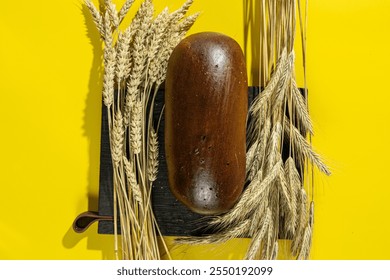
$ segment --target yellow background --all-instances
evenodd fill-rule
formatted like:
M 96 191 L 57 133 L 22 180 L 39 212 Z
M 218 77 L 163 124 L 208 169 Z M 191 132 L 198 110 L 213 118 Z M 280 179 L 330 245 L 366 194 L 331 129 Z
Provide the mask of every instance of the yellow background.
M 113 237 L 109 235 L 98 235 L 96 224 L 83 234 L 75 234 L 71 228 L 73 220 L 79 213 L 88 210 L 97 210 L 101 95 L 100 65 L 102 53 L 97 34 L 79 0 L 48 1 L 2 0 L 0 12 L 0 90 L 1 98 L 0 121 L 1 126 L 0 149 L 0 259 L 113 259 Z M 309 0 L 308 61 L 308 79 L 310 110 L 315 126 L 314 145 L 332 167 L 333 175 L 328 178 L 317 176 L 315 197 L 316 203 L 315 228 L 311 259 L 390 259 L 390 223 L 389 145 L 390 97 L 389 83 L 390 47 L 390 2 L 385 0 L 327 1 Z M 191 32 L 218 31 L 233 37 L 244 47 L 244 1 L 196 0 L 190 12 L 203 11 Z M 247 240 L 236 240 L 230 244 L 219 247 L 210 246 L 199 248 L 180 247 L 174 250 L 174 258 L 241 258 L 245 250 Z M 175 10 L 182 1 L 155 0 L 156 9 L 160 11 L 165 5 Z M 298 78 L 302 76 L 301 69 L 297 67 Z

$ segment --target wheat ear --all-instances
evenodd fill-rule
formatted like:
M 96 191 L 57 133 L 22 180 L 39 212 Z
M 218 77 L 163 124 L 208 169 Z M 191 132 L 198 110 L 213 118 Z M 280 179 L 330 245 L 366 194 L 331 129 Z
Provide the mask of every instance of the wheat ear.
M 121 23 L 127 14 L 135 0 L 126 0 L 126 1 L 121 8 L 118 14 L 119 25 Z
M 150 63 L 148 71 L 149 78 L 151 84 L 155 83 L 157 80 L 158 73 L 161 67 L 161 57 L 165 51 L 166 45 L 164 45 L 168 37 L 170 32 L 169 28 L 173 28 L 170 25 L 170 19 L 168 9 L 164 9 L 159 15 L 153 23 L 153 29 L 155 30 L 155 34 L 152 40 L 151 45 L 148 52 L 148 56 Z
M 104 39 L 105 36 L 104 21 L 102 16 L 95 6 L 92 2 L 91 0 L 85 0 L 84 2 L 91 14 L 96 27 L 98 30 L 102 38 Z
M 130 42 L 132 38 L 131 35 L 131 29 L 127 28 L 124 32 L 120 32 L 118 38 L 116 46 L 117 48 L 117 63 L 116 74 L 118 81 L 118 85 L 124 79 L 125 79 L 128 73 L 130 65 L 130 55 L 129 51 L 130 47 Z
M 153 128 L 151 128 L 149 142 L 148 163 L 148 178 L 150 182 L 154 182 L 156 180 L 158 171 L 158 143 L 157 134 Z
M 250 108 L 250 113 L 255 116 L 259 114 L 259 112 L 263 111 L 264 109 L 264 105 L 268 100 L 278 84 L 284 68 L 287 61 L 287 53 L 286 49 L 282 49 L 284 50 L 279 58 L 275 68 L 275 71 L 271 77 L 271 78 L 264 90 L 256 97 L 252 104 Z
M 112 144 L 113 142 L 112 149 L 112 158 L 115 164 L 119 164 L 122 158 L 123 150 L 124 132 L 123 119 L 122 114 L 120 110 L 117 110 L 116 112 L 112 134 Z
M 156 18 L 153 22 L 150 31 L 151 29 L 151 34 L 153 34 L 153 36 L 150 43 L 147 56 L 149 60 L 152 60 L 156 55 L 158 51 L 158 50 L 161 46 L 162 40 L 164 36 L 169 23 L 170 23 L 169 19 L 169 15 L 168 8 L 165 8 Z
M 267 161 L 266 163 L 269 170 L 274 166 L 277 160 L 278 156 L 280 156 L 280 152 L 281 146 L 280 148 L 281 140 L 282 126 L 280 122 L 279 121 L 274 124 L 270 138 L 267 148 L 267 156 L 266 154 Z
M 322 160 L 319 154 L 316 153 L 313 149 L 310 144 L 301 134 L 296 127 L 292 126 L 291 126 L 290 122 L 286 119 L 285 121 L 284 130 L 286 134 L 291 140 L 296 150 L 306 158 L 307 158 L 316 166 L 317 166 L 320 171 L 327 175 L 331 175 L 331 172 L 324 162 Z
M 134 198 L 138 203 L 142 205 L 142 192 L 141 192 L 139 184 L 137 182 L 136 175 L 134 171 L 134 166 L 133 162 L 130 162 L 124 155 L 123 159 L 125 170 L 128 182 L 128 184 L 129 184 Z
M 247 231 L 251 221 L 249 220 L 244 220 L 239 224 L 224 231 L 217 233 L 200 237 L 181 237 L 174 240 L 178 243 L 192 244 L 197 245 L 204 244 L 213 244 L 224 243 L 231 239 L 235 238 L 244 237 Z
M 271 135 L 271 120 L 267 119 L 264 124 L 264 125 L 259 134 L 257 142 L 258 141 L 259 141 L 258 150 L 256 151 L 255 162 L 257 164 L 252 164 L 251 168 L 247 169 L 248 175 L 248 180 L 252 180 L 254 176 L 260 168 L 262 171 L 266 158 L 267 148 L 267 144 Z
M 115 49 L 112 48 L 108 46 L 106 46 L 104 52 L 104 67 L 103 88 L 103 93 L 102 91 L 104 105 L 105 104 L 108 108 L 113 104 L 114 96 L 114 92 L 115 70 L 115 66 L 116 54 Z
M 288 55 L 288 56 L 282 72 L 280 78 L 279 82 L 271 97 L 272 99 L 272 108 L 279 108 L 285 99 L 286 95 L 286 91 L 287 91 L 290 85 L 293 71 L 295 55 L 293 51 Z
M 281 208 L 283 212 L 291 212 L 293 208 L 293 206 L 291 200 L 291 195 L 285 172 L 283 166 L 281 166 L 280 169 L 278 177 L 278 184 L 277 184 L 280 194 L 281 192 L 280 208 Z M 287 205 L 287 209 L 285 208 Z
M 183 18 L 192 4 L 193 4 L 194 0 L 187 0 L 178 10 L 174 11 L 171 15 L 172 22 L 178 22 L 183 19 Z
M 297 259 L 304 260 L 308 259 L 310 252 L 311 245 L 312 241 L 312 228 L 309 226 L 311 225 L 307 225 L 304 232 L 301 248 L 300 252 Z
M 250 147 L 246 154 L 246 170 L 250 170 L 256 157 L 255 157 L 259 144 L 257 139 Z
M 179 24 L 174 25 L 168 34 L 169 35 L 163 45 L 161 55 L 159 56 L 158 65 L 161 65 L 157 74 L 156 84 L 158 85 L 162 84 L 165 79 L 168 63 L 169 58 L 173 50 L 176 46 L 182 39 L 186 33 L 192 26 L 195 22 L 199 14 L 197 13 L 193 15 L 188 17 L 184 21 Z M 192 2 L 193 1 L 187 1 Z
M 307 198 L 306 191 L 302 188 L 301 188 L 299 193 L 298 194 L 298 205 L 299 203 L 297 214 L 298 218 L 297 222 L 297 226 L 295 230 L 295 234 L 294 234 L 291 245 L 291 251 L 293 255 L 297 255 L 301 246 L 304 232 L 307 222 Z
M 154 10 L 153 6 L 151 1 L 147 0 L 142 2 L 140 7 L 136 13 L 129 27 L 131 27 L 130 28 L 132 32 L 132 37 L 138 31 L 140 27 L 142 22 L 146 20 L 146 21 L 149 20 L 150 15 L 152 15 Z
M 289 157 L 285 163 L 285 172 L 289 188 L 290 188 L 291 211 L 287 213 L 286 220 L 286 228 L 289 233 L 293 236 L 295 232 L 295 229 L 297 225 L 297 206 L 298 208 L 297 199 L 297 195 L 300 190 L 301 186 L 301 182 L 299 174 L 295 166 L 294 158 Z
M 127 92 L 125 100 L 125 111 L 124 113 L 125 125 L 129 125 L 131 117 L 131 112 L 138 94 L 138 89 L 141 83 L 144 72 L 146 59 L 145 40 L 147 32 L 147 28 L 151 19 L 153 10 L 150 5 L 151 5 L 151 1 L 144 1 L 141 6 L 136 15 L 132 23 L 130 28 L 131 34 L 135 33 L 134 36 L 132 48 L 132 68 L 130 71 L 130 79 L 127 85 Z
M 192 14 L 187 17 L 181 22 L 177 25 L 176 30 L 177 32 L 183 36 L 184 36 L 184 32 L 185 34 L 193 25 L 197 19 L 200 15 L 200 12 L 199 12 Z
M 306 225 L 301 244 L 301 246 L 299 254 L 297 258 L 303 260 L 301 259 L 305 260 L 309 258 L 312 242 L 313 227 L 314 221 L 314 204 L 313 200 L 310 204 L 310 207 L 308 220 L 308 224 Z
M 310 116 L 309 115 L 307 108 L 307 103 L 297 86 L 295 79 L 292 79 L 292 89 L 291 94 L 292 92 L 293 106 L 294 106 L 296 110 L 295 111 L 299 118 L 304 129 L 310 133 L 311 135 L 315 134 L 313 132 L 313 128 Z
M 113 25 L 113 28 L 116 29 L 119 27 L 119 22 L 118 13 L 116 9 L 116 5 L 110 0 L 105 0 L 105 2 L 106 8 L 110 16 L 111 21 Z
M 130 145 L 132 150 L 134 154 L 139 154 L 141 151 L 142 143 L 141 145 L 142 133 L 142 123 L 143 105 L 141 101 L 137 99 L 134 103 L 131 111 L 132 115 L 130 126 Z
M 273 245 L 273 249 L 274 248 L 271 256 L 271 260 L 276 260 L 278 256 L 279 249 L 279 245 L 278 240 L 276 240 Z
M 261 226 L 257 232 L 252 236 L 250 244 L 246 254 L 245 259 L 250 260 L 255 258 L 259 250 L 263 239 L 266 233 L 269 228 L 269 224 L 272 219 L 272 212 L 269 207 L 268 209 L 267 207 L 266 213 L 260 223 L 259 223 Z
M 233 224 L 242 219 L 256 208 L 259 201 L 262 201 L 263 196 L 267 193 L 265 189 L 269 188 L 278 176 L 281 167 L 283 163 L 281 160 L 275 164 L 266 177 L 261 181 L 260 176 L 256 176 L 254 180 L 249 184 L 241 196 L 239 200 L 231 210 L 225 214 L 212 220 L 209 224 L 220 228 L 226 228 L 230 225 Z M 241 210 L 245 208 L 245 211 Z
M 116 51 L 113 45 L 113 41 L 111 31 L 111 27 L 110 22 L 108 18 L 109 17 L 108 13 L 105 13 L 104 28 L 106 35 L 104 39 L 105 44 L 104 51 L 104 66 L 103 89 L 103 94 L 102 92 L 104 104 L 109 108 L 112 104 L 114 99 L 114 85 L 115 79 L 116 57 Z
M 158 226 L 153 214 L 151 198 L 152 183 L 156 180 L 158 167 L 158 148 L 157 133 L 153 128 L 153 106 L 157 88 L 152 94 L 153 84 L 148 77 L 148 69 L 152 61 L 160 61 L 161 64 L 156 63 L 154 72 L 159 76 L 159 84 L 165 76 L 167 61 L 173 49 L 193 23 L 195 16 L 182 20 L 192 1 L 188 1 L 179 9 L 173 18 L 165 8 L 153 21 L 154 7 L 151 0 L 144 0 L 130 25 L 124 32 L 120 31 L 119 26 L 135 0 L 126 0 L 119 12 L 112 0 L 104 0 L 104 17 L 89 0 L 85 0 L 85 5 L 89 10 L 104 42 L 104 67 L 103 98 L 104 103 L 107 107 L 111 154 L 113 166 L 114 250 L 118 259 L 118 220 L 120 222 L 123 259 L 160 259 L 159 247 L 157 243 L 157 236 Z

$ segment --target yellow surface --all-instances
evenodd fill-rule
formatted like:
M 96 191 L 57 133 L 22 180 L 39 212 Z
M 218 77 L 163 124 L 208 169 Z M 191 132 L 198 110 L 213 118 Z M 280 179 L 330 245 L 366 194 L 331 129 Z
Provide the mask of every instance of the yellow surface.
M 75 234 L 70 227 L 77 214 L 87 210 L 97 210 L 101 97 L 100 64 L 102 55 L 97 35 L 79 0 L 47 1 L 20 1 L 3 0 L 0 11 L 0 90 L 2 107 L 0 111 L 1 134 L 0 141 L 0 259 L 113 259 L 113 236 L 96 234 L 96 224 L 83 234 Z M 312 259 L 390 259 L 390 226 L 388 222 L 390 190 L 388 177 L 390 102 L 388 80 L 389 50 L 390 2 L 357 0 L 353 2 L 331 0 L 327 1 L 309 0 L 308 85 L 310 92 L 310 110 L 315 126 L 314 146 L 325 156 L 333 171 L 331 178 L 316 177 L 316 209 L 314 241 Z M 191 32 L 214 31 L 225 33 L 244 45 L 244 1 L 196 0 L 191 12 L 201 10 L 202 14 Z M 245 250 L 247 240 L 235 240 L 220 247 L 181 247 L 173 249 L 173 257 L 181 259 L 222 258 L 241 258 Z M 166 6 L 177 8 L 182 1 L 155 1 L 157 11 Z

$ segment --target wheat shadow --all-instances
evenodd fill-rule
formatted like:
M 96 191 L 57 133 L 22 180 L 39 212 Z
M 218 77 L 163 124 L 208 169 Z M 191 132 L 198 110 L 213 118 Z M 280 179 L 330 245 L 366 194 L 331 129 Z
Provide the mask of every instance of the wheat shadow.
M 93 49 L 93 59 L 89 77 L 88 91 L 85 103 L 83 122 L 83 136 L 87 138 L 89 146 L 88 154 L 89 160 L 89 164 L 87 178 L 87 189 L 88 211 L 98 211 L 98 196 L 96 195 L 99 191 L 100 146 L 101 115 L 102 103 L 101 99 L 102 85 L 103 67 L 102 63 L 103 59 L 103 54 L 102 45 L 99 32 L 96 28 L 91 15 L 87 7 L 83 3 L 79 9 L 84 18 L 86 34 Z M 102 251 L 102 259 L 113 259 L 113 236 L 109 235 L 97 235 L 97 227 L 94 225 L 86 231 L 82 233 L 78 233 L 74 232 L 72 226 L 68 230 L 65 234 L 62 241 L 64 247 L 70 249 L 76 246 L 82 239 L 87 238 L 87 250 L 98 250 Z M 104 5 L 104 0 L 99 0 L 99 5 L 101 9 Z

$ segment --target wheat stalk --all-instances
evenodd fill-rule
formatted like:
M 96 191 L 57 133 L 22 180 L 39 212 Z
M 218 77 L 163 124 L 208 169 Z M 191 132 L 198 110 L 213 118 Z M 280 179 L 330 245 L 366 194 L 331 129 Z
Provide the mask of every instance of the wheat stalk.
M 104 22 L 103 18 L 100 12 L 99 12 L 91 1 L 92 0 L 85 0 L 85 2 L 84 2 L 91 14 L 96 27 L 98 30 L 102 38 L 104 39 L 105 35 L 105 31 Z
M 254 162 L 256 159 L 255 155 L 259 144 L 257 139 L 250 147 L 246 154 L 246 170 L 249 170 L 254 163 Z
M 157 134 L 154 130 L 153 127 L 151 130 L 149 142 L 149 151 L 148 172 L 148 177 L 150 182 L 154 182 L 155 181 L 157 177 L 158 167 L 158 145 Z
M 267 207 L 266 213 L 263 219 L 261 220 L 259 229 L 253 236 L 250 243 L 249 248 L 246 254 L 245 259 L 249 260 L 254 259 L 260 249 L 261 243 L 262 240 L 269 229 L 269 225 L 272 219 L 272 212 L 269 207 L 268 209 Z
M 263 199 L 263 203 L 259 203 L 255 209 L 254 210 L 252 215 L 251 216 L 251 220 L 252 222 L 250 227 L 248 230 L 248 236 L 254 236 L 261 226 L 264 220 L 267 209 L 269 209 L 269 205 L 267 200 Z M 267 191 L 267 195 L 269 192 L 269 188 Z
M 214 234 L 204 236 L 200 238 L 198 237 L 184 237 L 176 238 L 175 240 L 177 243 L 198 245 L 203 244 L 208 244 L 213 243 L 217 244 L 219 243 L 223 243 L 231 239 L 240 237 L 244 237 L 251 222 L 249 219 L 243 221 L 239 224 L 224 231 Z
M 118 16 L 119 24 L 121 23 L 129 11 L 131 7 L 135 0 L 126 0 L 126 1 L 123 5 L 118 13 Z
M 229 228 L 236 232 L 245 223 L 249 223 L 249 229 L 240 232 L 252 239 L 246 255 L 247 259 L 261 258 L 266 259 L 276 259 L 279 251 L 278 238 L 280 234 L 292 239 L 291 253 L 299 259 L 305 259 L 309 256 L 312 236 L 314 209 L 314 203 L 310 202 L 310 212 L 307 211 L 308 199 L 303 181 L 300 174 L 304 169 L 307 163 L 317 166 L 326 176 L 330 174 L 329 168 L 325 165 L 319 155 L 313 151 L 311 144 L 307 141 L 305 133 L 314 134 L 307 106 L 305 53 L 306 31 L 303 27 L 300 8 L 298 10 L 300 18 L 303 50 L 303 58 L 305 82 L 305 97 L 304 99 L 297 86 L 294 73 L 295 57 L 294 47 L 296 18 L 296 0 L 279 1 L 265 0 L 259 1 L 260 9 L 260 44 L 257 49 L 260 53 L 259 72 L 259 84 L 265 88 L 254 100 L 249 109 L 249 120 L 247 128 L 247 140 L 246 179 L 248 184 L 240 198 L 229 212 L 213 218 L 207 225 L 217 232 L 213 235 L 202 237 L 182 238 L 181 241 L 189 240 L 191 244 L 218 243 L 226 241 L 228 237 L 234 237 L 229 235 Z M 283 163 L 282 150 L 289 155 Z
M 124 32 L 120 32 L 118 38 L 116 46 L 117 59 L 116 68 L 116 77 L 117 75 L 118 84 L 120 84 L 123 79 L 127 76 L 130 66 L 130 53 L 129 53 L 131 37 L 131 30 L 132 29 L 128 28 Z
M 113 144 L 112 147 L 112 158 L 115 164 L 118 165 L 122 158 L 123 147 L 124 137 L 124 132 L 123 119 L 122 114 L 120 110 L 119 109 L 116 113 L 114 121 L 113 129 L 112 134 L 112 140 L 111 140 Z
M 263 168 L 261 167 L 265 164 L 266 158 L 267 148 L 267 144 L 269 140 L 271 133 L 271 120 L 267 119 L 264 124 L 263 128 L 259 134 L 257 142 L 258 141 L 260 141 L 259 148 L 255 152 L 256 164 L 252 164 L 251 169 L 247 169 L 248 177 L 249 180 L 252 180 L 255 173 L 256 174 L 260 168 L 261 169 Z
M 274 91 L 280 80 L 282 75 L 283 69 L 284 69 L 287 62 L 287 53 L 286 49 L 284 49 L 276 65 L 275 69 L 276 69 L 269 82 L 263 91 L 256 98 L 251 105 L 249 109 L 251 114 L 255 116 L 259 114 L 259 112 L 266 111 L 264 107 L 266 103 L 269 99 Z
M 301 187 L 301 182 L 297 168 L 296 170 L 294 159 L 290 156 L 285 163 L 285 170 L 286 178 L 288 183 L 287 183 L 290 189 L 291 211 L 288 212 L 286 218 L 286 230 L 293 236 L 294 236 L 297 223 L 297 194 Z
M 307 225 L 304 231 L 304 233 L 302 241 L 301 249 L 297 258 L 301 260 L 308 259 L 310 252 L 312 237 L 312 230 L 310 226 L 308 225 Z
M 114 98 L 114 90 L 115 70 L 115 66 L 116 54 L 115 50 L 111 48 L 106 46 L 105 50 L 104 51 L 104 56 L 105 64 L 103 82 L 103 99 L 105 106 L 109 107 L 112 105 Z
M 271 170 L 277 160 L 278 156 L 280 156 L 281 143 L 281 139 L 282 127 L 281 123 L 279 121 L 274 124 L 272 131 L 267 147 L 267 152 L 266 157 L 267 161 L 265 163 L 267 170 Z
M 287 205 L 287 211 L 281 211 L 289 213 L 293 210 L 293 206 L 291 200 L 291 195 L 288 182 L 286 178 L 286 174 L 285 174 L 283 166 L 281 166 L 280 169 L 278 177 L 278 183 L 277 185 L 279 189 L 279 193 L 281 193 L 280 207 L 283 208 Z
M 262 180 L 260 175 L 256 176 L 254 180 L 249 184 L 241 196 L 239 200 L 233 208 L 225 214 L 216 218 L 210 222 L 210 224 L 219 228 L 228 228 L 230 224 L 234 224 L 246 217 L 247 213 L 251 213 L 258 205 L 258 203 L 267 192 L 267 190 L 277 178 L 282 166 L 282 162 L 281 160 L 275 164 L 268 175 Z M 242 210 L 245 209 L 245 211 Z
M 104 52 L 104 62 L 105 68 L 104 66 L 103 89 L 103 97 L 104 103 L 108 108 L 112 105 L 114 98 L 114 90 L 115 74 L 116 52 L 115 48 L 113 46 L 113 41 L 111 31 L 110 32 L 111 27 L 110 22 L 108 19 L 108 13 L 106 13 L 104 23 L 104 29 L 107 34 L 104 38 L 105 45 Z
M 174 48 L 182 39 L 186 33 L 192 26 L 195 22 L 199 15 L 199 13 L 195 13 L 194 15 L 189 16 L 180 23 L 175 23 L 172 28 L 168 33 L 167 31 L 167 36 L 164 41 L 162 46 L 162 50 L 159 55 L 156 63 L 161 66 L 157 72 L 155 82 L 157 86 L 161 85 L 165 78 L 168 64 L 168 60 Z M 171 22 L 173 22 L 177 17 L 171 15 Z M 181 13 L 187 11 L 187 7 L 180 12 Z M 192 3 L 194 1 L 187 1 L 188 3 Z
M 156 57 L 158 51 L 161 46 L 162 41 L 169 23 L 169 15 L 168 8 L 165 8 L 156 18 L 153 22 L 150 29 L 152 39 L 151 40 L 147 55 L 149 60 L 151 60 Z
M 322 160 L 320 155 L 314 151 L 310 144 L 301 134 L 296 127 L 290 125 L 289 121 L 286 119 L 284 127 L 285 134 L 291 139 L 297 152 L 303 156 L 303 157 L 308 159 L 316 166 L 317 166 L 320 171 L 329 176 L 331 172 L 327 166 Z
M 128 182 L 134 198 L 138 203 L 142 204 L 143 200 L 143 196 L 139 185 L 137 181 L 136 175 L 134 171 L 134 166 L 133 162 L 128 160 L 127 157 L 123 156 L 123 160 L 126 174 Z
M 287 95 L 286 93 L 289 88 L 291 82 L 292 74 L 294 63 L 295 55 L 293 51 L 288 55 L 288 56 L 280 77 L 279 82 L 276 87 L 271 97 L 273 99 L 271 103 L 272 105 L 272 110 L 275 110 L 275 108 L 280 108 L 285 100 L 285 99 Z
M 110 0 L 105 0 L 106 11 L 107 11 L 110 17 L 110 19 L 114 29 L 117 29 L 119 26 L 119 20 L 118 13 L 116 9 L 116 5 Z
M 273 251 L 273 246 L 276 240 L 277 236 L 277 229 L 274 224 L 274 220 L 278 217 L 272 217 L 275 219 L 270 219 L 268 227 L 266 242 L 265 246 L 263 247 L 262 258 L 265 259 L 271 259 Z M 275 213 L 275 210 L 273 208 L 272 213 L 276 214 Z
M 301 124 L 306 131 L 308 131 L 311 135 L 315 134 L 313 132 L 313 128 L 312 124 L 307 107 L 307 104 L 302 95 L 296 83 L 295 79 L 292 79 L 292 88 L 291 93 L 294 103 L 293 101 L 293 106 L 294 106 L 296 110 L 295 111 L 297 114 L 301 122 Z
M 142 135 L 141 137 L 142 129 L 142 115 L 143 105 L 141 101 L 138 100 L 137 99 L 133 105 L 131 112 L 132 116 L 130 128 L 130 143 L 132 151 L 135 154 L 139 154 L 141 151 L 142 143 L 141 145 Z
M 179 9 L 175 11 L 171 14 L 172 22 L 178 22 L 183 19 L 188 10 L 191 6 L 193 4 L 194 0 L 187 0 Z
M 152 17 L 153 11 L 152 5 L 150 1 L 144 1 L 142 4 L 130 26 L 130 36 L 134 36 L 132 50 L 132 66 L 131 70 L 129 70 L 131 78 L 127 84 L 127 94 L 125 100 L 125 114 L 125 125 L 129 125 L 130 121 L 131 110 L 133 109 L 134 103 L 138 93 L 139 87 L 141 85 L 144 72 L 147 66 L 145 65 L 146 51 L 144 46 L 148 28 L 150 21 Z
M 150 14 L 153 14 L 153 11 L 154 9 L 151 1 L 143 1 L 140 7 L 137 11 L 135 16 L 132 21 L 130 25 L 130 27 L 132 31 L 132 35 L 134 35 L 137 31 L 144 20 L 148 20 L 150 18 Z
M 96 8 L 90 0 L 86 0 L 85 4 L 88 9 L 104 43 L 104 54 L 103 101 L 107 108 L 110 142 L 113 170 L 114 249 L 117 260 L 119 256 L 119 243 L 121 242 L 122 259 L 161 259 L 157 233 L 160 232 L 153 214 L 151 198 L 152 186 L 157 177 L 158 167 L 158 140 L 152 117 L 155 98 L 158 92 L 158 86 L 162 83 L 165 76 L 167 62 L 171 52 L 194 21 L 194 17 L 182 20 L 193 1 L 188 1 L 172 16 L 166 8 L 153 20 L 154 8 L 151 0 L 143 1 L 131 23 L 122 32 L 120 26 L 135 0 L 126 0 L 118 12 L 114 3 L 110 0 L 104 0 L 104 16 Z M 121 237 L 119 241 L 117 228 L 120 223 Z M 160 233 L 163 248 L 167 251 L 167 247 Z M 153 72 L 153 78 L 147 77 Z M 151 65 L 154 71 L 150 70 Z
M 191 28 L 197 19 L 200 15 L 200 11 L 196 13 L 191 15 L 187 17 L 181 22 L 176 26 L 175 31 L 179 33 L 182 38 L 186 32 Z
M 166 50 L 167 45 L 165 43 L 169 35 L 170 29 L 166 28 L 169 26 L 171 19 L 167 8 L 159 15 L 153 23 L 153 27 L 155 31 L 155 35 L 151 44 L 151 47 L 148 53 L 148 57 L 150 62 L 148 73 L 150 81 L 152 84 L 156 82 L 158 73 L 161 67 L 161 58 L 163 54 Z
M 297 255 L 299 249 L 302 245 L 303 236 L 304 232 L 307 222 L 307 197 L 306 192 L 302 187 L 299 193 L 298 191 L 298 209 L 297 207 L 298 222 L 295 231 L 296 232 L 292 240 L 291 246 L 291 250 L 294 255 Z

